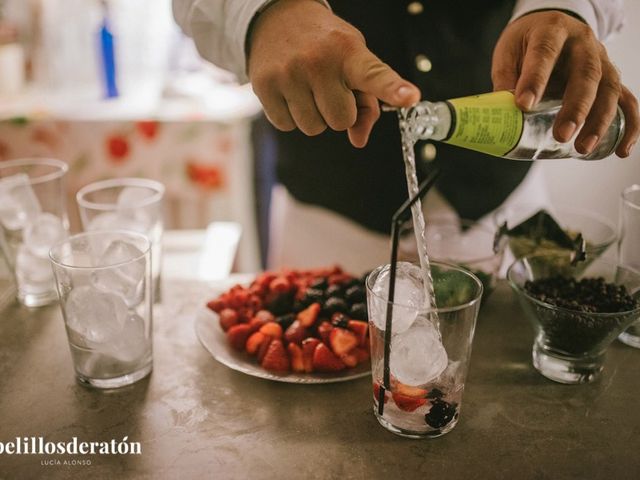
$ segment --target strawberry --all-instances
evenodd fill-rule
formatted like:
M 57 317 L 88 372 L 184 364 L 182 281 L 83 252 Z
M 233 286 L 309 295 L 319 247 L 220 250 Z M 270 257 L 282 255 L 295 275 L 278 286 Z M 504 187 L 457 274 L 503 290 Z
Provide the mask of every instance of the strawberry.
M 260 347 L 267 337 L 262 332 L 256 331 L 249 336 L 245 345 L 245 350 L 251 355 L 256 355 Z
M 282 294 L 283 293 L 288 293 L 291 289 L 292 286 L 290 282 L 286 277 L 282 276 L 278 276 L 271 281 L 269 285 L 269 291 Z
M 265 290 L 266 290 L 270 283 L 276 276 L 274 273 L 270 272 L 263 272 L 257 276 L 253 283 L 259 286 Z
M 370 352 L 368 347 L 356 347 L 354 350 L 358 358 L 358 363 L 362 363 L 368 361 L 370 357 Z
M 399 382 L 396 382 L 393 388 L 395 392 L 404 396 L 412 397 L 417 398 L 423 398 L 428 394 L 427 390 L 417 387 L 406 385 Z
M 235 309 L 226 308 L 221 310 L 219 314 L 219 320 L 221 328 L 226 332 L 233 326 L 239 323 L 239 316 Z
M 301 344 L 303 340 L 309 336 L 309 331 L 296 319 L 287 329 L 284 334 L 285 339 L 291 343 Z
M 428 402 L 425 398 L 418 398 L 401 394 L 402 393 L 392 392 L 392 397 L 394 401 L 398 408 L 404 411 L 408 412 L 412 412 Z
M 263 341 L 259 347 L 257 353 L 257 359 L 259 363 L 261 363 L 273 339 L 272 338 L 268 336 L 264 336 L 264 340 Z
M 321 343 L 317 338 L 309 337 L 302 341 L 303 360 L 304 368 L 305 372 L 309 373 L 313 372 L 313 358 L 315 350 L 317 345 Z
M 244 350 L 246 342 L 250 334 L 250 328 L 248 324 L 239 324 L 231 327 L 227 332 L 227 337 L 230 344 L 234 349 L 239 350 Z
M 282 328 L 278 323 L 274 322 L 267 322 L 261 327 L 259 331 L 264 334 L 270 336 L 275 339 L 281 338 L 283 333 Z
M 321 309 L 320 303 L 313 303 L 305 309 L 301 311 L 297 314 L 297 321 L 298 319 L 303 327 L 309 327 L 313 325 L 318 317 Z
M 304 372 L 305 370 L 303 358 L 303 353 L 302 348 L 298 345 L 294 343 L 288 343 L 287 350 L 289 354 L 291 362 L 291 369 L 295 372 Z
M 340 359 L 348 368 L 352 368 L 358 365 L 358 358 L 357 354 L 355 350 L 347 353 L 345 353 L 339 356 Z
M 226 306 L 226 301 L 221 297 L 218 298 L 213 300 L 212 300 L 207 303 L 207 307 L 211 310 L 217 313 L 220 313 L 227 305 Z
M 263 322 L 264 323 L 276 321 L 274 316 L 270 311 L 266 310 L 262 309 L 264 310 L 260 310 L 256 313 L 254 318 L 260 318 Z
M 238 290 L 234 292 L 233 291 L 230 300 L 230 306 L 237 308 L 246 307 L 248 302 L 249 296 L 249 292 L 245 290 Z
M 291 365 L 282 341 L 278 339 L 271 340 L 271 342 L 262 360 L 262 367 L 271 371 L 286 372 L 290 371 Z
M 352 331 L 357 337 L 359 341 L 359 347 L 366 347 L 368 328 L 368 323 L 363 321 L 353 320 L 348 320 L 348 329 Z
M 248 306 L 252 309 L 256 311 L 262 311 L 260 310 L 263 306 L 263 302 L 261 298 L 257 295 L 255 294 L 251 294 L 251 292 L 249 292 Z
M 342 370 L 345 368 L 345 364 L 323 343 L 319 343 L 316 347 L 314 353 L 312 363 L 314 370 L 320 372 L 334 372 Z
M 256 316 L 255 316 L 249 321 L 249 325 L 251 328 L 251 332 L 255 332 L 260 330 L 260 328 L 267 322 L 265 322 L 260 318 Z
M 353 332 L 342 328 L 336 327 L 331 331 L 329 339 L 330 345 L 334 353 L 339 356 L 348 353 L 355 348 L 359 344 L 359 340 Z
M 334 328 L 332 324 L 331 323 L 327 321 L 322 321 L 324 322 L 321 322 L 317 329 L 318 334 L 322 340 L 325 344 L 329 345 L 331 332 Z
M 380 400 L 379 399 L 380 391 L 380 386 L 381 385 L 374 381 L 373 386 L 373 394 L 376 401 Z M 384 397 L 384 403 L 386 404 L 388 401 L 388 395 L 386 391 L 385 390 Z

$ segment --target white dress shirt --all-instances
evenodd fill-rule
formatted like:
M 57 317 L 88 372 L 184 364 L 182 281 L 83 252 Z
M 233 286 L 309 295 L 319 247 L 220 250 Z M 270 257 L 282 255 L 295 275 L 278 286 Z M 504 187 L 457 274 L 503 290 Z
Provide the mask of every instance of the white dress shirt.
M 202 57 L 221 67 L 234 73 L 242 83 L 247 81 L 245 42 L 250 22 L 259 11 L 275 0 L 173 0 L 173 10 L 175 19 L 185 33 L 194 39 L 197 48 Z M 623 21 L 622 0 L 518 0 L 515 7 L 512 20 L 537 9 L 560 9 L 574 12 L 590 25 L 599 40 L 604 41 L 613 33 L 621 29 Z M 323 3 L 328 6 L 327 0 L 317 0 Z

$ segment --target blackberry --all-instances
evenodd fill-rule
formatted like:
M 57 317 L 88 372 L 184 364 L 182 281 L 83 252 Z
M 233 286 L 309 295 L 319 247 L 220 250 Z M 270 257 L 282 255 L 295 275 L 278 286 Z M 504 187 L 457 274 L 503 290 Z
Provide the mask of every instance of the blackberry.
M 360 303 L 365 301 L 366 297 L 366 293 L 364 287 L 357 285 L 347 288 L 345 295 L 346 300 L 352 303 Z
M 267 309 L 276 316 L 284 315 L 291 312 L 293 308 L 294 300 L 292 295 L 279 295 L 267 305 Z
M 437 388 L 432 388 L 428 393 L 426 397 L 428 399 L 438 399 L 443 398 L 444 394 L 441 390 Z
M 349 318 L 343 313 L 339 312 L 332 314 L 331 322 L 334 327 L 347 328 L 348 328 L 348 324 Z
M 338 312 L 345 313 L 349 311 L 349 307 L 345 300 L 341 298 L 337 297 L 329 297 L 325 302 L 323 306 L 323 310 L 325 314 L 331 315 Z
M 311 289 L 315 289 L 323 291 L 327 289 L 328 287 L 328 282 L 326 278 L 319 278 L 315 280 L 314 281 L 310 286 Z
M 349 314 L 352 319 L 367 321 L 368 319 L 368 315 L 366 303 L 354 303 L 349 310 Z
M 310 288 L 305 291 L 304 297 L 300 301 L 301 305 L 305 308 L 313 303 L 321 303 L 324 301 L 325 295 L 323 291 L 319 289 L 314 288 Z
M 326 297 L 335 297 L 344 298 L 342 287 L 339 285 L 335 284 L 328 287 L 325 292 Z
M 296 317 L 296 315 L 292 313 L 282 315 L 276 318 L 276 322 L 281 326 L 283 331 L 287 331 L 285 330 L 295 321 Z
M 431 427 L 436 429 L 440 429 L 449 424 L 453 419 L 457 417 L 457 403 L 449 403 L 440 399 L 435 399 L 431 401 L 432 405 L 429 411 L 425 416 L 426 423 Z

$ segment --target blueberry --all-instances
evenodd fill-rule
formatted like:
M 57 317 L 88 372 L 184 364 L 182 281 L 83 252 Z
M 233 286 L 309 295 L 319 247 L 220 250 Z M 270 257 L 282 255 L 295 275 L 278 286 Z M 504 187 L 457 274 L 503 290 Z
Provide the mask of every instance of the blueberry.
M 327 279 L 325 278 L 317 278 L 312 284 L 311 282 L 310 288 L 324 291 L 325 290 L 327 289 L 328 285 Z
M 349 318 L 343 313 L 337 312 L 332 315 L 331 322 L 334 327 L 347 328 L 348 328 L 348 324 Z
M 451 404 L 441 399 L 435 399 L 431 402 L 432 405 L 429 411 L 425 416 L 425 420 L 428 425 L 433 428 L 438 429 L 442 428 L 451 422 L 457 416 L 457 406 L 455 403 Z
M 365 303 L 354 303 L 349 310 L 349 314 L 353 319 L 367 321 L 368 317 L 367 307 Z
M 283 331 L 284 331 L 295 321 L 296 317 L 296 315 L 292 313 L 290 313 L 278 317 L 276 318 L 276 322 L 281 326 Z
M 340 285 L 335 284 L 328 287 L 325 293 L 327 297 L 336 297 L 343 298 L 343 294 L 342 289 Z
M 364 302 L 366 298 L 366 294 L 365 289 L 361 286 L 355 285 L 357 286 L 353 286 L 346 290 L 345 296 L 346 300 L 352 303 L 359 303 Z
M 325 302 L 323 306 L 323 311 L 330 315 L 337 312 L 345 313 L 349 311 L 349 307 L 347 303 L 342 298 L 336 297 L 329 297 Z
M 284 315 L 291 312 L 293 308 L 294 301 L 292 295 L 279 295 L 272 301 L 267 305 L 267 309 L 272 312 L 276 316 Z
M 323 291 L 319 289 L 314 288 L 310 288 L 305 291 L 305 293 L 301 301 L 302 306 L 303 304 L 303 308 L 305 308 L 313 303 L 323 303 L 325 296 Z

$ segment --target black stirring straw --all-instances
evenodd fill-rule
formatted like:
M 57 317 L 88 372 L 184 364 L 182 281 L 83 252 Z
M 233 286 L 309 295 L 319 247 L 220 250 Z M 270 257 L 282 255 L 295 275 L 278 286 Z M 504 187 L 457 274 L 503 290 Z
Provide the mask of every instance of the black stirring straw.
M 383 381 L 383 385 L 380 387 L 378 397 L 378 414 L 383 416 L 384 408 L 384 401 L 387 389 L 390 391 L 390 368 L 389 364 L 393 309 L 393 304 L 395 292 L 395 284 L 397 269 L 399 234 L 402 223 L 409 219 L 411 215 L 411 207 L 429 191 L 441 173 L 435 168 L 420 185 L 417 194 L 403 203 L 392 217 L 392 242 L 390 268 L 389 289 L 386 313 L 386 319 L 384 337 Z

